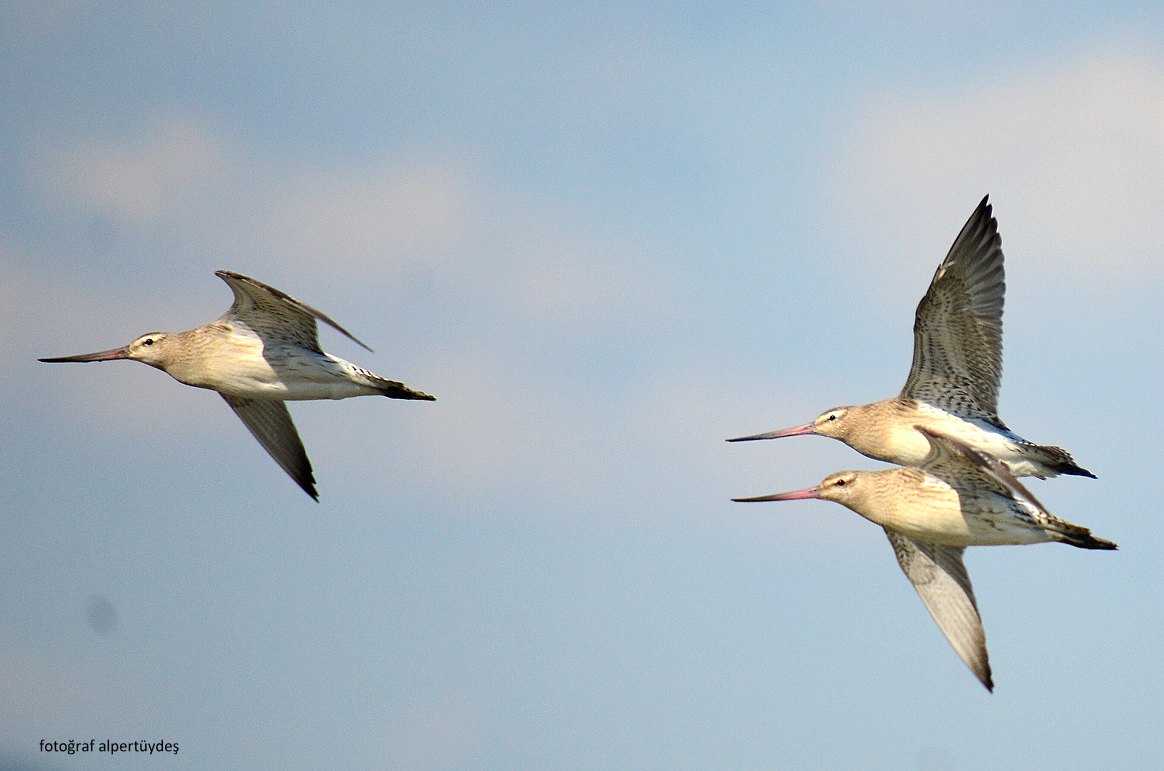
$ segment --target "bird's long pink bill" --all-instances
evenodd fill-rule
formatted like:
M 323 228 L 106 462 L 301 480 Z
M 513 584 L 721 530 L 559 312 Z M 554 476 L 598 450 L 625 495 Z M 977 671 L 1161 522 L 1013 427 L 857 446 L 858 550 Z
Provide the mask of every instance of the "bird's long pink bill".
M 806 435 L 815 433 L 815 425 L 812 423 L 802 425 L 760 434 L 729 439 L 726 441 L 735 442 L 761 440 L 781 438 L 791 436 Z
M 119 360 L 128 358 L 128 347 L 121 347 L 110 350 L 87 354 L 50 358 L 40 358 L 38 361 L 49 363 L 76 362 L 85 362 Z
M 819 487 L 811 487 L 799 490 L 756 497 L 731 499 L 735 502 L 764 502 L 794 500 L 810 499 L 819 498 Z

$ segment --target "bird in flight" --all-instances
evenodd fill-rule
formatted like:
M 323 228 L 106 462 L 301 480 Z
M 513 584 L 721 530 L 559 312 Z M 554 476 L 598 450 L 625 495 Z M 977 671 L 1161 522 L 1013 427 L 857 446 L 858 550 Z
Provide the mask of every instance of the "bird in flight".
M 1005 285 L 1001 240 L 988 198 L 984 197 L 953 243 L 915 312 L 913 363 L 903 390 L 896 397 L 868 404 L 831 408 L 807 424 L 728 440 L 734 442 L 813 434 L 836 438 L 868 457 L 907 466 L 920 466 L 930 451 L 930 441 L 917 427 L 923 426 L 956 438 L 1003 461 L 1015 476 L 1051 477 L 1064 474 L 1094 477 L 1093 473 L 1077 465 L 1065 449 L 1030 442 L 1009 429 L 998 415 L 997 405 L 1002 369 L 1002 319 Z
M 877 471 L 843 471 L 828 476 L 816 487 L 759 497 L 732 499 L 738 502 L 788 501 L 813 498 L 837 502 L 884 528 L 900 566 L 937 624 L 962 660 L 988 690 L 994 690 L 983 627 L 963 556 L 966 546 L 1007 545 L 1058 542 L 1085 549 L 1115 550 L 1118 545 L 1092 535 L 1090 530 L 1055 517 L 1040 503 L 1001 461 L 962 439 L 918 425 L 915 430 L 930 444 L 930 453 L 917 467 L 898 467 Z
M 235 300 L 227 312 L 215 321 L 184 332 L 153 332 L 142 335 L 126 346 L 96 353 L 38 359 L 48 363 L 126 360 L 140 361 L 161 370 L 185 385 L 217 391 L 268 453 L 307 494 L 318 501 L 313 470 L 285 402 L 297 400 L 340 399 L 365 395 L 379 395 L 391 398 L 434 401 L 434 397 L 378 375 L 321 350 L 318 341 L 317 321 L 322 321 L 366 349 L 370 348 L 325 314 L 279 290 L 236 272 L 221 270 L 215 274 L 230 286 Z

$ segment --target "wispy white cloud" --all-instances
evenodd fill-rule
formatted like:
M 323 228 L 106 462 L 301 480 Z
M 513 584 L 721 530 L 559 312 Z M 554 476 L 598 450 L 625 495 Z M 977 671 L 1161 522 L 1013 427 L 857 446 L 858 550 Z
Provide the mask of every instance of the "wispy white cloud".
M 467 237 L 468 219 L 478 200 L 465 169 L 453 161 L 437 158 L 377 159 L 357 168 L 318 167 L 285 171 L 274 169 L 258 182 L 270 195 L 257 213 L 258 221 L 251 236 L 255 244 L 307 267 L 341 265 L 363 274 L 392 273 L 411 263 L 438 259 Z
M 195 116 L 164 115 L 129 137 L 80 141 L 48 154 L 40 170 L 40 190 L 112 223 L 122 237 L 145 246 L 179 244 L 183 252 L 216 267 L 245 268 L 220 262 L 238 254 L 316 285 L 392 286 L 406 271 L 422 269 L 454 294 L 489 298 L 509 316 L 540 324 L 606 318 L 630 295 L 640 309 L 655 296 L 660 281 L 638 265 L 627 234 L 596 233 L 552 202 L 537 201 L 484 182 L 471 164 L 454 155 L 373 156 L 358 165 L 275 161 L 244 150 L 230 135 Z M 256 276 L 276 283 L 268 274 Z
M 495 356 L 474 355 L 470 350 L 448 357 L 435 378 L 443 384 L 436 408 L 423 416 L 423 430 L 413 421 L 417 453 L 434 459 L 439 468 L 426 476 L 433 488 L 453 495 L 496 493 L 518 485 L 532 495 L 535 490 L 567 497 L 580 495 L 595 478 L 603 478 L 602 466 L 610 459 L 601 450 L 616 430 L 613 418 L 588 406 L 557 397 L 554 386 L 514 361 L 507 366 Z
M 84 142 L 57 150 L 44 162 L 42 185 L 49 191 L 100 214 L 136 227 L 150 226 L 171 218 L 190 202 L 188 197 L 221 177 L 229 165 L 230 155 L 221 138 L 200 122 L 169 115 L 148 124 L 135 136 Z
M 896 200 L 895 212 L 861 221 L 873 231 L 861 235 L 862 243 L 892 260 L 892 254 L 942 241 L 942 231 L 953 237 L 960 222 L 951 220 L 952 213 L 969 213 L 980 195 L 992 192 L 1008 249 L 1021 244 L 1025 261 L 1038 261 L 1048 279 L 1089 291 L 1127 289 L 1126 276 L 1135 274 L 1139 290 L 1158 285 L 1164 272 L 1157 248 L 1163 233 L 1159 212 L 1159 195 L 1164 179 L 1164 63 L 1135 49 L 1113 46 L 954 89 L 945 84 L 943 91 L 873 95 L 844 132 L 833 184 L 845 210 L 868 213 L 870 200 Z

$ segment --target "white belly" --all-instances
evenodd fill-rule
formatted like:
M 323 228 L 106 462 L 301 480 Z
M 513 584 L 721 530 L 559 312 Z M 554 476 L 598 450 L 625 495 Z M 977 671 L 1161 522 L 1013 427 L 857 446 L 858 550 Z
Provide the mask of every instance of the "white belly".
M 183 362 L 166 370 L 177 380 L 191 386 L 209 389 L 237 397 L 288 400 L 340 399 L 362 395 L 377 393 L 376 389 L 353 382 L 334 358 L 303 349 L 266 351 L 258 337 L 235 334 L 195 360 Z
M 1028 458 L 1021 438 L 985 423 L 966 420 L 926 405 L 919 405 L 916 423 L 941 433 L 951 436 L 1004 462 L 1016 476 L 1027 476 L 1041 473 L 1040 468 Z M 931 449 L 929 440 L 909 424 L 896 424 L 893 428 L 889 443 L 900 460 L 893 460 L 904 465 L 919 466 L 925 461 Z

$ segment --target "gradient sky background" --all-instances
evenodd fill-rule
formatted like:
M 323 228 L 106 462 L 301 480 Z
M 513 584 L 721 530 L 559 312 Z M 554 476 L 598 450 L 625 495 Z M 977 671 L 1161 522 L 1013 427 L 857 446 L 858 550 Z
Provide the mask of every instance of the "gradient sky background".
M 780 12 L 713 3 L 663 7 L 618 2 L 569 9 L 362 5 L 242 12 L 231 2 L 178 10 L 152 4 L 5 3 L 0 15 L 0 429 L 4 484 L 0 553 L 0 766 L 73 769 L 101 760 L 40 754 L 39 739 L 176 740 L 178 757 L 129 757 L 132 768 L 828 767 L 919 768 L 1148 766 L 1164 756 L 1164 622 L 1160 395 L 1164 217 L 1164 12 L 1158 2 L 1063 8 L 1059 3 L 891 4 L 856 12 L 839 2 Z M 899 569 L 881 530 L 837 505 L 818 502 L 741 506 L 728 499 L 804 487 L 837 470 L 881 465 L 825 438 L 729 446 L 724 438 L 804 422 L 828 407 L 894 395 L 909 369 L 913 310 L 954 237 L 983 194 L 991 194 L 1008 262 L 1002 417 L 1025 437 L 1066 447 L 1100 478 L 1031 481 L 1048 509 L 1121 544 L 1113 554 L 1049 545 L 970 550 L 967 560 L 985 622 L 997 687 L 990 696 L 952 653 Z M 325 349 L 439 397 L 435 404 L 368 399 L 291 405 L 320 482 L 317 505 L 285 477 L 219 399 L 138 364 L 42 365 L 34 359 L 121 346 L 145 331 L 186 329 L 215 319 L 231 302 L 215 268 L 248 273 L 324 310 L 376 349 L 371 354 L 325 329 Z

